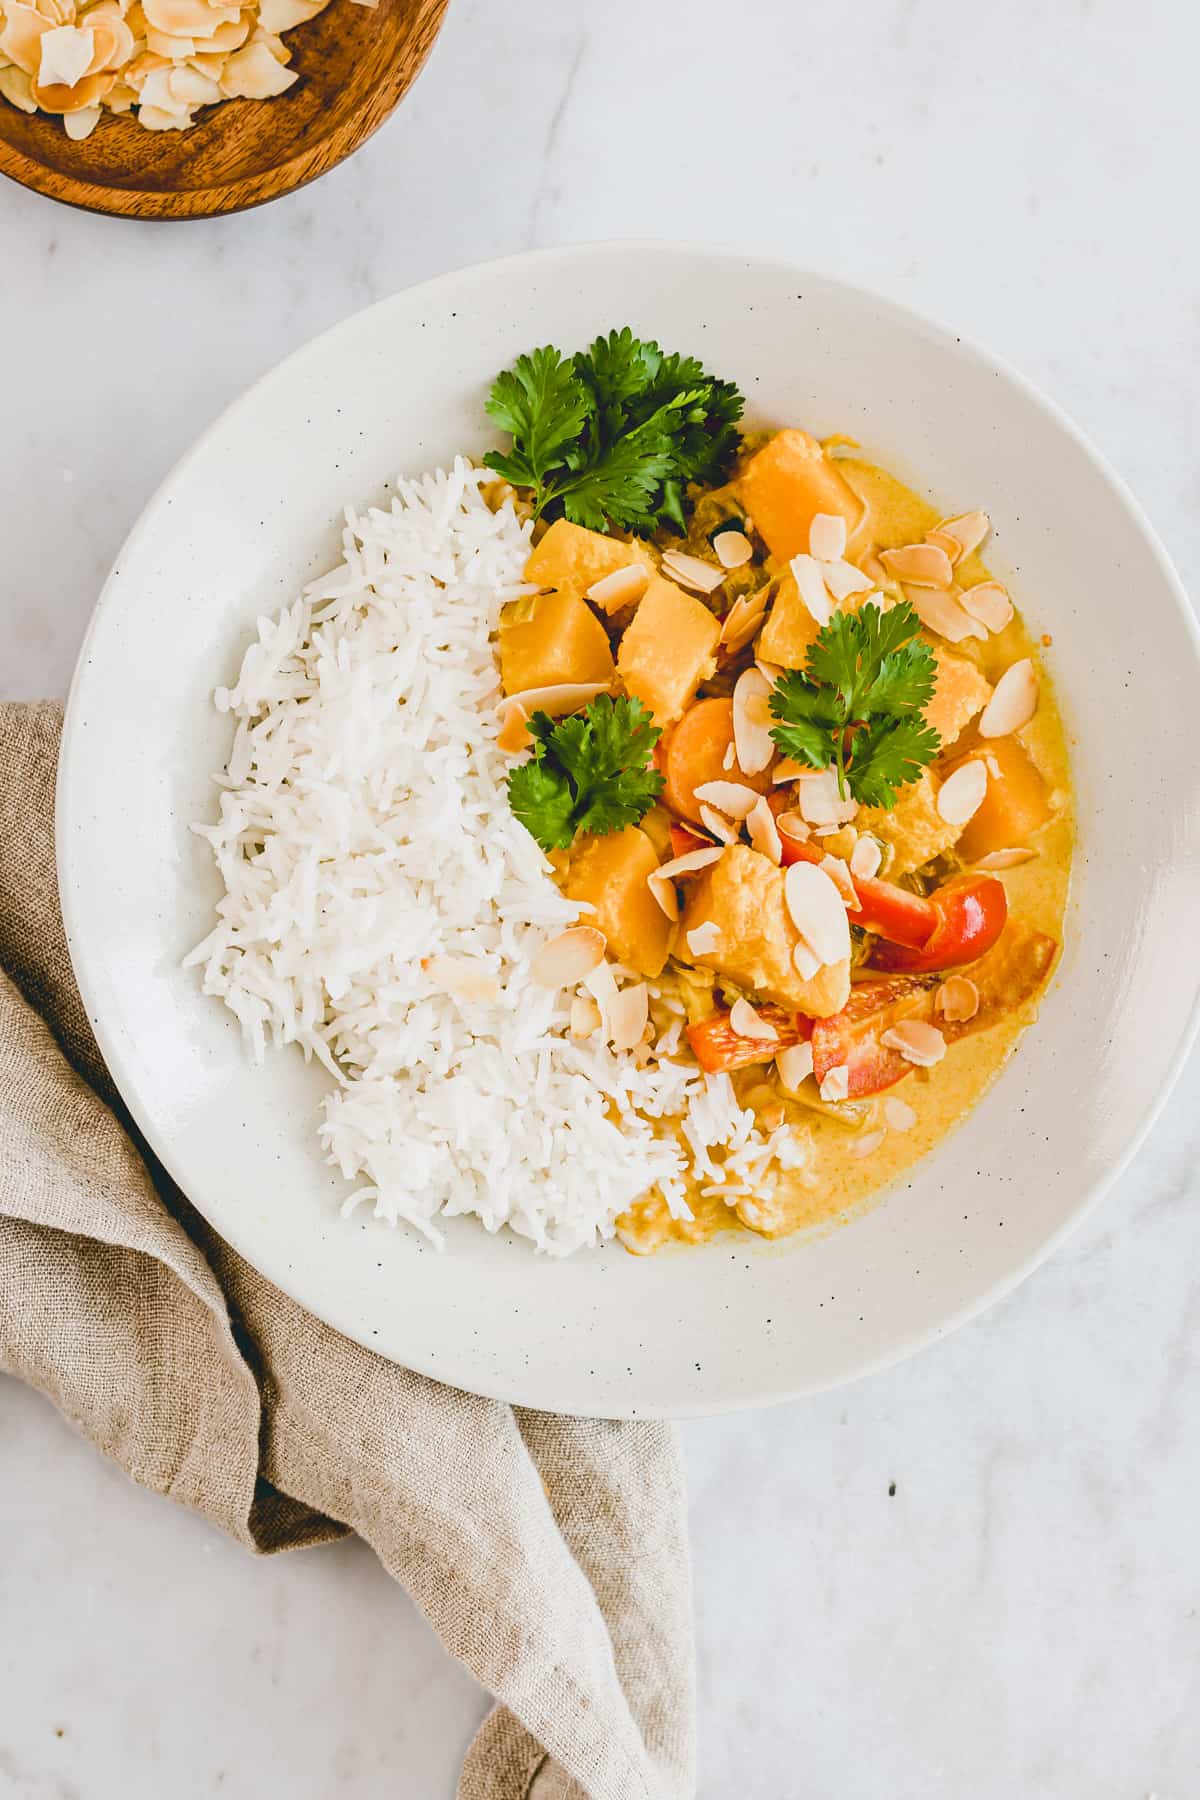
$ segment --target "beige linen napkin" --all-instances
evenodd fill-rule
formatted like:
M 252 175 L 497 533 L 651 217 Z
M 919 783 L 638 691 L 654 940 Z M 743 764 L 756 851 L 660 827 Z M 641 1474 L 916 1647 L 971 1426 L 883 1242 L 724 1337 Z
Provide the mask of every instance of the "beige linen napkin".
M 53 847 L 53 789 L 61 716 L 59 707 L 0 705 L 0 1367 L 43 1390 L 66 1417 L 138 1482 L 189 1506 L 257 1553 L 322 1543 L 355 1530 L 424 1611 L 445 1645 L 498 1700 L 471 1747 L 457 1790 L 462 1800 L 682 1800 L 693 1792 L 693 1661 L 684 1493 L 678 1447 L 671 1427 L 558 1417 L 476 1398 L 402 1369 L 336 1334 L 271 1286 L 207 1229 L 139 1141 L 102 1064 L 71 975 L 58 906 Z

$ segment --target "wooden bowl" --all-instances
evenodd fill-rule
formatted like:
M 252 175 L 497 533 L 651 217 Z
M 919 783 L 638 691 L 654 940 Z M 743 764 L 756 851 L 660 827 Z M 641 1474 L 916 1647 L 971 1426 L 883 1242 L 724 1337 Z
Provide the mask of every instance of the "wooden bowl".
M 186 219 L 228 214 L 276 199 L 323 175 L 356 150 L 392 113 L 418 74 L 439 31 L 449 0 L 380 0 L 375 8 L 334 0 L 319 16 L 285 34 L 299 81 L 282 96 L 262 101 L 232 100 L 205 110 L 187 132 L 144 131 L 131 116 L 104 115 L 92 135 L 80 143 L 69 140 L 59 118 L 24 114 L 0 97 L 0 172 L 46 196 L 90 211 L 147 219 Z

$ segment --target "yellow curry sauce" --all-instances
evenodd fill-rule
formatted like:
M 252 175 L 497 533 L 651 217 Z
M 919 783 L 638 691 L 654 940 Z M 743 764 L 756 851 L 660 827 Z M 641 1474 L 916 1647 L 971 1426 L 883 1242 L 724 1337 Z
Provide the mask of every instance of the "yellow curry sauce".
M 744 1226 L 770 1238 L 839 1222 L 902 1175 L 965 1115 L 990 1085 L 1036 1012 L 1037 993 L 987 1028 L 950 1043 L 941 1063 L 915 1070 L 886 1091 L 839 1103 L 822 1102 L 811 1077 L 793 1097 L 783 1091 L 771 1060 L 732 1070 L 738 1099 L 772 1124 L 783 1118 L 808 1144 L 810 1154 L 803 1169 L 774 1175 L 771 1195 L 732 1205 L 722 1196 L 691 1195 L 692 1220 L 673 1219 L 662 1199 L 651 1193 L 618 1221 L 618 1233 L 629 1249 L 642 1254 L 670 1242 L 701 1242 L 722 1230 Z M 1037 710 L 1011 741 L 1025 749 L 1044 785 L 1049 820 L 1036 831 L 1031 859 L 1001 871 L 1011 916 L 1062 944 L 1073 844 L 1068 760 L 1063 724 L 1035 642 L 1016 613 L 1002 630 L 949 647 L 972 662 L 992 686 L 1016 660 L 1031 658 L 1040 680 Z M 845 557 L 858 564 L 876 552 L 918 544 L 943 516 L 889 473 L 830 443 L 825 454 L 862 504 L 862 517 L 850 535 Z M 728 486 L 696 500 L 688 540 L 663 540 L 654 547 L 713 560 L 709 534 L 739 490 L 737 476 Z M 730 572 L 721 595 L 708 602 L 720 616 L 737 596 L 780 574 L 780 559 L 769 557 Z M 951 847 L 931 865 L 902 878 L 918 892 L 964 868 Z M 977 552 L 958 561 L 953 580 L 964 590 L 992 578 Z M 972 721 L 941 752 L 951 765 L 981 744 Z M 642 824 L 661 855 L 668 855 L 668 814 L 659 806 Z M 570 858 L 554 858 L 561 880 L 570 893 Z M 699 694 L 728 692 L 719 674 Z M 669 987 L 677 967 L 672 960 L 658 980 Z M 748 454 L 770 439 L 747 441 Z

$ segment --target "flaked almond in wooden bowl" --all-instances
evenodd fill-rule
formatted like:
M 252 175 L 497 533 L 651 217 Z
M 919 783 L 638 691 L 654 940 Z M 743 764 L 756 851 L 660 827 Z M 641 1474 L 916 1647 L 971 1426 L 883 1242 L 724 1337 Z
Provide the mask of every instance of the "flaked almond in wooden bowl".
M 0 172 L 51 198 L 98 212 L 144 218 L 198 218 L 233 212 L 280 197 L 325 173 L 357 149 L 393 111 L 419 72 L 442 23 L 449 0 L 250 0 L 242 6 L 204 0 L 0 0 Z

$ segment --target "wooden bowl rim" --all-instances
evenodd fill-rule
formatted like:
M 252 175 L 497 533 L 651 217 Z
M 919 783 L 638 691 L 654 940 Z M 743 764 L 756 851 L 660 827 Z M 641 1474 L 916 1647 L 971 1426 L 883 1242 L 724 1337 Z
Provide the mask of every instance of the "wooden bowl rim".
M 0 136 L 0 173 L 23 187 L 57 202 L 98 215 L 168 223 L 231 215 L 273 202 L 320 178 L 356 152 L 388 120 L 417 79 L 442 28 L 450 0 L 427 0 L 434 24 L 414 66 L 393 64 L 385 82 L 386 102 L 381 109 L 362 107 L 344 126 L 261 175 L 245 175 L 233 180 L 187 190 L 163 188 L 113 187 L 63 174 L 18 150 Z M 271 102 L 255 101 L 244 104 L 265 105 Z

